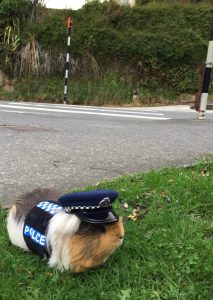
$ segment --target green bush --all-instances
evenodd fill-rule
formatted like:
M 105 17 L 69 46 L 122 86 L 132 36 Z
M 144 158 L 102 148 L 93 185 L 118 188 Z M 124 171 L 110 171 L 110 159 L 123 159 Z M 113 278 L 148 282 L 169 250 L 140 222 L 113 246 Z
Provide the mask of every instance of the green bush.
M 23 44 L 29 36 L 34 36 L 39 43 L 43 52 L 51 52 L 51 63 L 62 77 L 61 71 L 63 67 L 56 64 L 62 64 L 61 60 L 57 60 L 60 54 L 65 56 L 67 40 L 66 27 L 66 20 L 69 15 L 73 15 L 72 44 L 71 48 L 72 56 L 76 64 L 76 71 L 72 73 L 72 80 L 77 80 L 82 77 L 92 80 L 91 68 L 85 68 L 84 63 L 86 57 L 92 57 L 98 67 L 99 75 L 106 79 L 106 74 L 117 73 L 119 77 L 125 76 L 129 85 L 140 87 L 153 86 L 157 81 L 157 85 L 170 86 L 178 93 L 185 92 L 196 92 L 198 85 L 198 77 L 197 70 L 199 64 L 205 61 L 209 37 L 211 20 L 213 12 L 213 6 L 207 3 L 195 4 L 187 4 L 182 1 L 157 1 L 153 2 L 144 1 L 143 5 L 137 5 L 133 8 L 119 5 L 114 0 L 101 2 L 97 1 L 89 2 L 78 11 L 64 10 L 45 10 L 39 21 L 25 24 L 25 30 L 21 32 L 20 38 Z M 41 62 L 46 63 L 44 58 Z
M 27 31 L 27 32 L 36 37 L 36 38 L 43 47 L 50 50 L 54 49 L 58 51 L 64 49 L 66 45 L 67 38 L 66 31 L 66 21 L 64 16 L 56 15 L 53 17 L 47 16 L 38 23 L 32 23 L 28 24 Z
M 122 74 L 127 67 L 132 76 L 134 82 L 139 81 L 143 83 L 163 80 L 177 91 L 181 92 L 185 91 L 196 91 L 198 83 L 197 65 L 205 60 L 209 35 L 211 18 L 213 11 L 212 5 L 204 4 L 188 4 L 168 3 L 170 4 L 152 2 L 144 6 L 137 6 L 131 9 L 128 7 L 119 5 L 113 1 L 101 3 L 97 0 L 87 4 L 81 9 L 77 11 L 68 11 L 63 15 L 54 11 L 40 22 L 29 28 L 44 48 L 59 51 L 65 51 L 66 47 L 66 29 L 65 24 L 67 15 L 72 14 L 74 19 L 73 23 L 72 44 L 72 56 L 75 58 L 84 57 L 87 52 L 95 58 L 102 72 L 113 71 L 115 67 L 119 69 Z

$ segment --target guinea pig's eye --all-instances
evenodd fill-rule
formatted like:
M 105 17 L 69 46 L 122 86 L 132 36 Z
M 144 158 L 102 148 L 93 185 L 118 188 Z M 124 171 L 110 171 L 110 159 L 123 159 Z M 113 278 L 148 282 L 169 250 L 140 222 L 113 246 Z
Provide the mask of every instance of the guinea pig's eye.
M 106 231 L 105 227 L 100 225 L 101 226 L 97 226 L 99 227 L 97 228 L 99 232 L 103 233 L 107 232 Z

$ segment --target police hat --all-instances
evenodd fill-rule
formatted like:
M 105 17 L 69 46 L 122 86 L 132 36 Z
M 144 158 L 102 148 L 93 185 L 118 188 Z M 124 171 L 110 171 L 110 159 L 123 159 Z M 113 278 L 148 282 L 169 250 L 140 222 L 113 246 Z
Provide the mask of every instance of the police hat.
M 112 205 L 118 195 L 117 191 L 109 190 L 94 190 L 96 191 L 80 192 L 74 192 L 60 197 L 58 201 L 67 213 L 72 213 L 79 217 L 82 220 L 91 223 L 102 223 L 102 224 L 114 222 L 118 220 L 118 216 L 116 214 L 113 210 Z

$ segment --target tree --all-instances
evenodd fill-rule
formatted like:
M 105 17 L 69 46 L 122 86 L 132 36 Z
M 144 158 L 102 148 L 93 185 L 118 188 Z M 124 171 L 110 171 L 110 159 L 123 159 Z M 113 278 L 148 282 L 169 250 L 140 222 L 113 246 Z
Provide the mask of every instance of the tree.
M 16 73 L 15 68 L 19 59 L 20 49 L 24 46 L 29 43 L 30 36 L 24 37 L 23 32 L 27 22 L 34 22 L 37 20 L 40 8 L 43 6 L 43 0 L 0 0 L 0 57 L 1 63 L 0 68 L 11 73 Z
M 1 28 L 3 24 L 7 23 L 7 25 L 12 23 L 12 20 L 19 18 L 20 23 L 24 22 L 28 20 L 35 21 L 37 17 L 37 12 L 40 7 L 43 6 L 43 0 L 0 0 L 0 26 Z

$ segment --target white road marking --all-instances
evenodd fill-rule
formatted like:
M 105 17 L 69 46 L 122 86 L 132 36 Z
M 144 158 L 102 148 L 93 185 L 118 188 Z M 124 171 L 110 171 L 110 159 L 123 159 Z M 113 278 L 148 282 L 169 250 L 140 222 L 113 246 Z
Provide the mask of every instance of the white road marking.
M 24 114 L 25 112 L 14 110 L 1 109 L 0 111 L 3 112 L 15 113 Z
M 16 105 L 24 106 L 39 107 L 44 107 L 55 108 L 55 107 L 68 110 L 72 109 L 79 110 L 95 111 L 106 112 L 111 112 L 136 114 L 153 115 L 157 115 L 162 116 L 165 114 L 161 113 L 156 112 L 158 111 L 152 110 L 145 110 L 147 111 L 133 109 L 129 110 L 130 109 L 111 108 L 109 108 L 103 107 L 105 108 L 100 107 L 100 108 L 88 106 L 69 105 L 55 104 L 50 104 L 30 103 L 26 103 L 20 102 L 22 103 L 11 102 L 11 104 Z
M 7 108 L 12 108 L 24 110 L 31 110 L 51 112 L 67 113 L 78 114 L 96 115 L 103 116 L 109 116 L 114 117 L 131 118 L 141 119 L 160 120 L 168 120 L 172 118 L 170 118 L 149 116 L 135 115 L 122 114 L 114 113 L 99 112 L 85 111 L 70 110 L 62 109 L 54 109 L 38 107 L 26 107 L 22 106 L 21 108 L 17 105 L 10 105 L 0 104 L 0 107 Z
M 38 113 L 40 112 L 29 112 L 23 111 L 13 110 L 9 110 L 5 109 L 5 110 L 0 109 L 0 112 L 16 113 L 21 114 L 30 114 L 28 113 L 39 115 L 49 115 L 58 116 L 62 116 L 62 114 L 58 114 L 57 112 L 57 114 L 53 114 L 42 112 Z
M 135 111 L 137 110 L 133 111 L 134 110 L 130 111 L 128 110 L 114 109 L 110 109 L 94 108 L 90 108 L 76 107 L 72 107 L 78 110 L 82 110 L 95 111 L 115 113 L 125 113 L 132 114 L 147 115 L 151 115 L 162 116 L 165 114 L 152 112 Z

